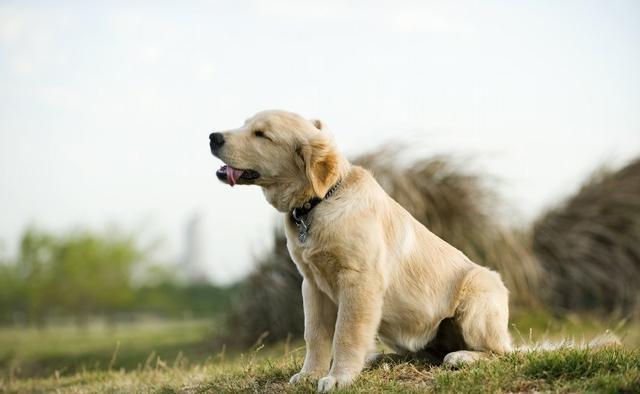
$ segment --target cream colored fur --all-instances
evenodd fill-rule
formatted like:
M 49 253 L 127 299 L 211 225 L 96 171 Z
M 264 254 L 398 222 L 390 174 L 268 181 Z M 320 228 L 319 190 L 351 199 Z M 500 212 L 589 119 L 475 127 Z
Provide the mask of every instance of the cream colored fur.
M 216 155 L 235 168 L 256 170 L 262 175 L 258 180 L 239 182 L 261 185 L 268 201 L 283 214 L 288 248 L 292 258 L 303 277 L 302 293 L 304 302 L 306 355 L 302 369 L 290 379 L 292 383 L 308 378 L 319 379 L 318 390 L 324 392 L 351 384 L 364 367 L 366 356 L 373 350 L 376 334 L 384 344 L 400 354 L 434 349 L 445 350 L 444 362 L 453 364 L 476 360 L 492 353 L 501 354 L 513 350 L 508 330 L 508 292 L 498 274 L 469 260 L 464 254 L 429 231 L 386 193 L 367 170 L 351 164 L 336 148 L 331 136 L 319 121 L 311 121 L 285 111 L 264 111 L 247 120 L 241 128 L 224 132 L 225 144 Z M 339 179 L 342 183 L 331 197 L 317 205 L 311 213 L 311 227 L 305 242 L 299 242 L 297 229 L 289 217 L 290 210 L 314 196 L 322 197 Z M 463 342 L 446 339 L 458 333 Z M 266 138 L 255 135 L 255 131 L 263 132 Z M 437 331 L 444 320 L 443 330 Z

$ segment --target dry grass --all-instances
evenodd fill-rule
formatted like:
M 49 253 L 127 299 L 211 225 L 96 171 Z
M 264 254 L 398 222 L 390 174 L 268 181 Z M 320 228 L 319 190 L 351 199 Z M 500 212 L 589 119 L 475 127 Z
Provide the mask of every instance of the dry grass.
M 638 316 L 640 308 L 640 158 L 617 171 L 599 171 L 573 196 L 541 217 L 532 228 L 533 251 L 548 273 L 547 285 L 551 288 L 549 302 L 559 313 L 567 310 L 603 313 L 615 313 Z

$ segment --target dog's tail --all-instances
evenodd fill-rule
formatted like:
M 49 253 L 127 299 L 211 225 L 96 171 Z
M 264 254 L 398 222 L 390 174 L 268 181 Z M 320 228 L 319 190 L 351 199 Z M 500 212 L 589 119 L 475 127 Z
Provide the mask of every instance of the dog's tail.
M 555 341 L 546 340 L 529 345 L 522 345 L 514 348 L 513 352 L 519 352 L 547 351 L 563 349 L 598 349 L 621 346 L 622 344 L 618 336 L 611 332 L 608 331 L 588 341 L 577 341 L 572 338 Z

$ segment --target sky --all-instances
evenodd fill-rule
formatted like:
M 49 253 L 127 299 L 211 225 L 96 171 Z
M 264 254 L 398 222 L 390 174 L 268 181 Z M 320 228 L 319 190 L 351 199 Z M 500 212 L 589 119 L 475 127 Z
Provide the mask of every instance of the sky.
M 238 127 L 252 114 L 263 109 L 282 108 L 324 120 L 344 153 L 353 156 L 387 143 L 409 143 L 419 154 L 453 154 L 471 171 L 489 174 L 515 218 L 524 224 L 574 191 L 600 165 L 620 166 L 640 152 L 640 1 L 337 1 L 259 0 L 162 2 L 158 1 L 0 1 L 0 253 L 12 255 L 21 232 L 31 224 L 54 232 L 86 227 L 99 230 L 115 225 L 148 240 L 159 240 L 158 260 L 177 261 L 183 253 L 187 222 L 194 216 L 200 217 L 204 266 L 211 280 L 224 283 L 238 279 L 250 269 L 253 259 L 270 247 L 272 228 L 280 219 L 257 187 L 229 187 L 218 182 L 214 174 L 220 163 L 209 154 L 208 133 Z

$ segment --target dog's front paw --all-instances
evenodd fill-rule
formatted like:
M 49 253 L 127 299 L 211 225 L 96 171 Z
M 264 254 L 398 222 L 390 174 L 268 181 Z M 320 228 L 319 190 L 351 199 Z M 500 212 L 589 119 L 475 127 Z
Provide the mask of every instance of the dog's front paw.
M 335 388 L 343 388 L 353 383 L 355 376 L 347 375 L 340 375 L 336 376 L 332 375 L 329 375 L 322 378 L 318 381 L 318 393 L 325 393 L 330 391 Z
M 321 372 L 314 372 L 300 371 L 292 376 L 289 381 L 290 384 L 294 384 L 302 381 L 309 380 L 316 380 L 321 377 L 323 373 Z
M 306 379 L 306 374 L 305 374 L 302 372 L 298 372 L 291 377 L 289 381 L 290 384 L 294 384 L 304 380 Z

